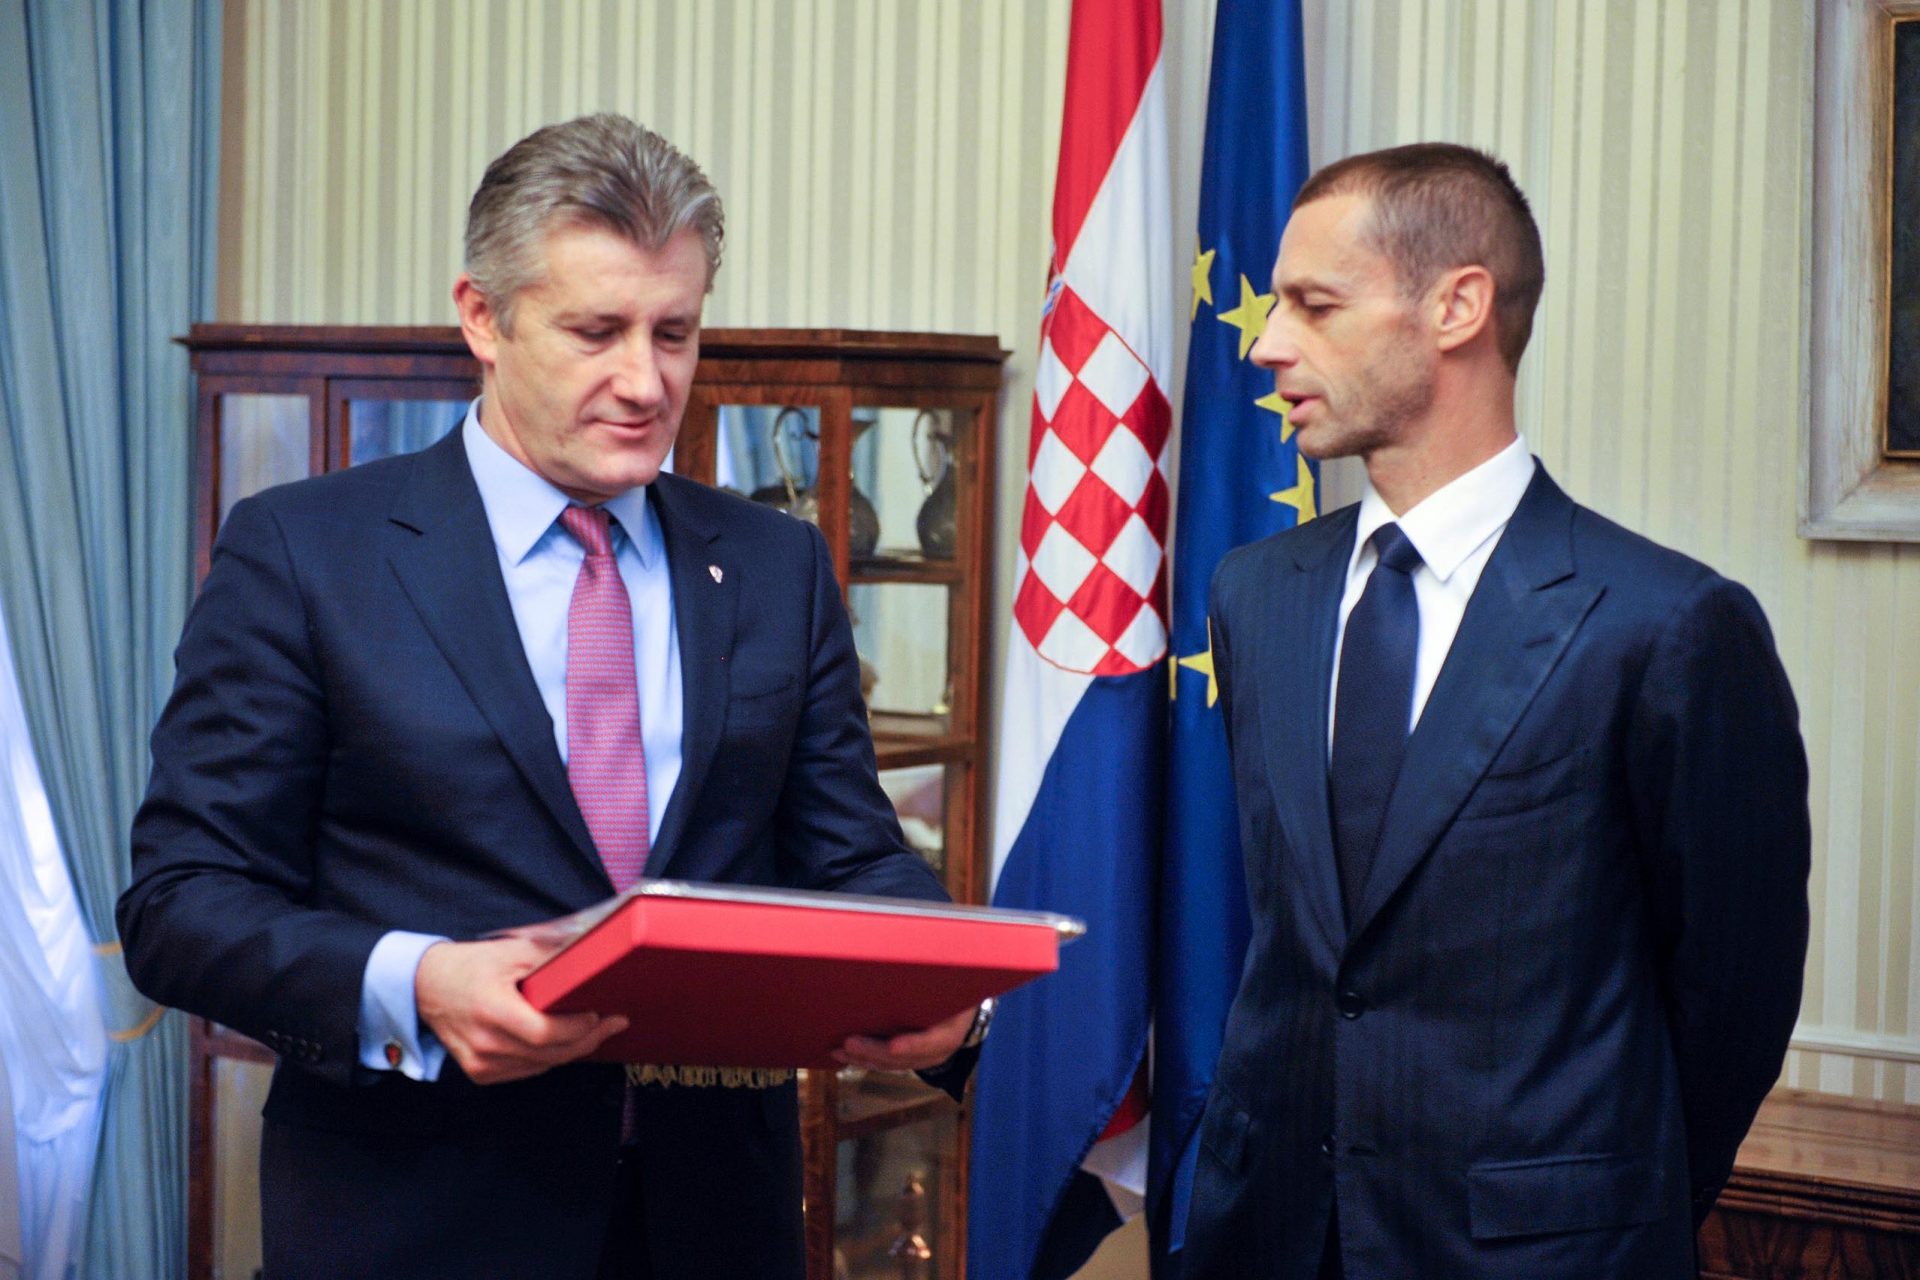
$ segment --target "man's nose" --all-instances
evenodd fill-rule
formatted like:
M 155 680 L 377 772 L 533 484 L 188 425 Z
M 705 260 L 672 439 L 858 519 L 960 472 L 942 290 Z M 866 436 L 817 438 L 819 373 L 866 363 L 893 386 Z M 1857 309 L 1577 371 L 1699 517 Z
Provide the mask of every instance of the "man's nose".
M 624 345 L 611 385 L 612 392 L 625 402 L 648 406 L 659 403 L 664 397 L 664 384 L 650 334 L 636 333 Z
M 1281 307 L 1276 306 L 1270 314 L 1262 331 L 1249 352 L 1250 360 L 1259 367 L 1276 370 L 1290 366 L 1298 360 L 1298 350 L 1292 338 Z

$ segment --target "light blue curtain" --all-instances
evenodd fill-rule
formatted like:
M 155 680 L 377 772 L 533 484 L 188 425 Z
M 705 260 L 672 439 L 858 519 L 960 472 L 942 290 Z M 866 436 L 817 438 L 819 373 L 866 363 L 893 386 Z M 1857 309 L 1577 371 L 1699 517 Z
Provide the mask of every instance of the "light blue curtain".
M 159 1018 L 127 986 L 114 941 L 113 905 L 128 876 L 127 832 L 148 771 L 147 733 L 171 679 L 171 656 L 190 591 L 191 392 L 186 354 L 170 340 L 212 312 L 221 2 L 212 0 L 0 0 L 0 592 L 37 755 L 87 926 L 102 955 L 108 1021 L 120 1041 L 110 1056 L 101 1143 L 80 1274 L 105 1280 L 143 1280 L 184 1274 L 186 1035 L 178 1014 Z

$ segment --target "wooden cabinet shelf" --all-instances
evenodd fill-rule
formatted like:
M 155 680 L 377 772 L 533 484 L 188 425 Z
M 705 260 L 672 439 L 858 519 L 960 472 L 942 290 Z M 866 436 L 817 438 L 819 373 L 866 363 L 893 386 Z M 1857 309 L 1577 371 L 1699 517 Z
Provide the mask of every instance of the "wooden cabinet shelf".
M 874 739 L 879 768 L 883 770 L 901 769 L 925 766 L 965 763 L 976 754 L 976 748 L 963 740 L 950 737 L 937 738 L 885 735 L 876 730 Z
M 959 1112 L 960 1106 L 943 1092 L 926 1085 L 911 1075 L 876 1072 L 854 1082 L 840 1081 L 837 1105 L 837 1130 L 842 1141 Z
M 916 583 L 950 585 L 961 585 L 966 579 L 966 569 L 951 560 L 930 559 L 916 553 L 884 549 L 874 556 L 853 558 L 850 567 L 850 579 L 856 583 Z

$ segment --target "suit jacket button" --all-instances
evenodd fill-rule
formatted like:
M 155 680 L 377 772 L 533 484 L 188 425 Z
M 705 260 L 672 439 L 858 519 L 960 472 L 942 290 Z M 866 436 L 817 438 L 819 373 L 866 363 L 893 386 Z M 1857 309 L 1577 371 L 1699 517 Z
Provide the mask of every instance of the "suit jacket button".
M 1320 1142 L 1320 1147 L 1322 1154 L 1328 1157 L 1332 1157 L 1335 1152 L 1335 1145 L 1333 1136 L 1330 1134 Z
M 1365 1004 L 1359 994 L 1351 990 L 1347 990 L 1339 993 L 1336 999 L 1336 1006 L 1341 1016 L 1350 1020 L 1358 1018 L 1365 1009 Z

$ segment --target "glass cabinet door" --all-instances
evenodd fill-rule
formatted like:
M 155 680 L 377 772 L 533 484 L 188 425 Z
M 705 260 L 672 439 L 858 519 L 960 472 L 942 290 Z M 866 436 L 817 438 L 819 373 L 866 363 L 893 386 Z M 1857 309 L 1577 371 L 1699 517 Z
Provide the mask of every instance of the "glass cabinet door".
M 975 413 L 969 409 L 857 404 L 853 410 L 853 506 L 867 502 L 877 529 L 869 550 L 850 546 L 848 600 L 869 691 L 871 721 L 877 744 L 910 743 L 922 751 L 946 743 L 957 750 L 972 745 L 977 725 L 972 698 L 979 673 L 967 667 L 976 639 L 970 590 L 979 571 L 967 555 L 978 532 L 973 529 Z
M 331 378 L 328 382 L 328 470 L 420 451 L 432 445 L 459 426 L 479 388 L 472 379 L 436 377 L 392 377 L 388 378 Z
M 817 522 L 817 498 L 822 410 L 815 404 L 730 404 L 714 407 L 713 483 L 765 505 Z
M 304 478 L 312 471 L 312 412 L 310 396 L 298 393 L 229 392 L 218 396 L 216 448 L 220 520 L 224 519 L 237 501 L 272 486 Z
M 873 1131 L 842 1140 L 837 1149 L 833 1269 L 835 1280 L 959 1280 L 956 1183 L 961 1175 L 956 1114 L 949 1112 L 916 1123 Z M 899 1087 L 922 1090 L 918 1083 Z
M 469 401 L 465 399 L 366 399 L 346 400 L 346 463 L 350 466 L 382 458 L 417 452 L 435 443 L 463 422 Z
M 875 551 L 854 558 L 899 563 L 925 562 L 930 568 L 950 564 L 955 560 L 961 515 L 960 488 L 972 478 L 963 476 L 964 454 L 971 454 L 972 413 L 944 407 L 855 406 L 852 412 L 854 439 L 852 447 L 854 488 L 871 502 L 879 528 Z
M 218 1057 L 212 1063 L 213 1256 L 211 1274 L 214 1280 L 254 1280 L 262 1274 L 261 1220 L 258 1181 L 263 1108 L 272 1070 L 270 1065 L 244 1058 Z

